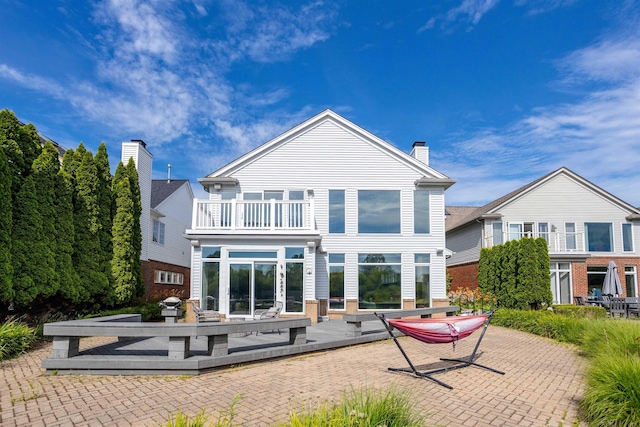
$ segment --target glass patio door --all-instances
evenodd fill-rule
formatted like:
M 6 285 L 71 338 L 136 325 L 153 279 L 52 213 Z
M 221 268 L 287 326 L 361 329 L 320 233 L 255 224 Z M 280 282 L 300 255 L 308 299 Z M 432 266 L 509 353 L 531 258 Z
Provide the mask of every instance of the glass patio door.
M 571 304 L 572 301 L 571 296 L 571 272 L 570 263 L 551 263 L 551 289 L 553 297 L 553 304 Z
M 267 309 L 274 306 L 276 293 L 276 262 L 245 262 L 243 263 L 231 263 L 229 269 L 229 302 L 228 304 L 230 316 L 248 316 L 253 314 L 254 310 L 259 309 Z

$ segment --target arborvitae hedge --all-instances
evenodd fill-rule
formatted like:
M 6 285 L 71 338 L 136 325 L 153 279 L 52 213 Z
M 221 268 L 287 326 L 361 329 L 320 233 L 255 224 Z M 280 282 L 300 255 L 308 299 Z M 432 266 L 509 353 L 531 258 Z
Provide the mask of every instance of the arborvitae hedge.
M 11 260 L 12 237 L 11 236 L 13 222 L 11 184 L 11 175 L 7 157 L 6 157 L 2 148 L 0 148 L 0 301 L 11 301 L 14 295 L 12 283 L 13 279 L 13 268 Z
M 478 270 L 478 282 L 479 290 L 483 292 L 489 292 L 497 298 L 501 306 L 508 308 L 525 309 L 539 309 L 546 305 L 550 305 L 552 301 L 552 295 L 550 287 L 550 270 L 547 241 L 543 238 L 534 239 L 528 238 L 509 241 L 504 244 L 482 249 Z

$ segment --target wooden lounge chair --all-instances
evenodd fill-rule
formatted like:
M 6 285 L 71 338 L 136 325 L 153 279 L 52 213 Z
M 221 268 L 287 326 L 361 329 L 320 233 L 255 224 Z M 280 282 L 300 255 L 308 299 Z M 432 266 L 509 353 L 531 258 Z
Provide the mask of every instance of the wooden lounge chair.
M 610 297 L 609 314 L 610 317 L 615 317 L 616 313 L 620 317 L 627 317 L 627 307 L 626 303 L 625 298 L 612 297 L 611 299 Z
M 196 323 L 213 322 L 221 322 L 221 317 L 219 312 L 214 310 L 203 310 L 196 304 L 192 300 L 191 304 L 196 318 Z

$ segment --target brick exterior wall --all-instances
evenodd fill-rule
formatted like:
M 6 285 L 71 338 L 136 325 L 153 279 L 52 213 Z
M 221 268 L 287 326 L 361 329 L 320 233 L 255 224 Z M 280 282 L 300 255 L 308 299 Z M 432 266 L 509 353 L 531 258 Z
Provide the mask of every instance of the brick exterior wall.
M 478 262 L 471 262 L 468 263 L 447 267 L 447 274 L 451 276 L 451 284 L 450 291 L 454 291 L 465 288 L 473 289 L 477 289 L 478 283 L 477 284 Z
M 189 297 L 190 272 L 190 268 L 152 260 L 147 261 L 141 261 L 141 268 L 146 290 L 144 298 L 148 301 L 153 301 L 162 300 L 169 296 L 177 296 L 184 300 Z M 183 285 L 155 283 L 155 270 L 159 270 L 178 273 L 184 274 Z
M 640 270 L 640 257 L 593 257 L 587 259 L 586 262 L 571 262 L 571 271 L 573 291 L 573 296 L 581 296 L 588 295 L 589 289 L 588 289 L 587 266 L 594 266 L 606 267 L 611 259 L 618 265 L 618 275 L 623 288 L 623 296 L 627 296 L 625 289 L 625 271 L 624 267 L 636 266 L 636 281 Z M 447 273 L 452 276 L 451 287 L 451 292 L 463 288 L 477 289 L 477 281 L 478 261 L 454 266 L 447 267 Z

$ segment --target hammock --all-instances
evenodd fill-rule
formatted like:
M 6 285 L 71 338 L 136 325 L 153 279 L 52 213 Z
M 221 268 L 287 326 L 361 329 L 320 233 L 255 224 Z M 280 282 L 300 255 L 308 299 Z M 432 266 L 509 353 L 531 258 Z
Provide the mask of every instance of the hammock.
M 401 319 L 388 319 L 381 313 L 374 313 L 383 323 L 411 368 L 387 368 L 391 371 L 399 371 L 412 373 L 419 377 L 427 378 L 447 388 L 452 389 L 449 385 L 432 377 L 431 374 L 440 373 L 473 365 L 504 375 L 504 372 L 474 362 L 477 351 L 494 312 L 490 312 L 481 315 L 471 316 L 460 316 L 441 318 Z M 420 372 L 415 367 L 400 344 L 393 332 L 394 328 L 406 335 L 428 344 L 452 343 L 455 351 L 455 345 L 459 339 L 465 338 L 482 327 L 484 327 L 472 353 L 468 359 L 454 359 L 440 358 L 441 361 L 459 362 L 457 364 L 443 368 Z

